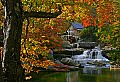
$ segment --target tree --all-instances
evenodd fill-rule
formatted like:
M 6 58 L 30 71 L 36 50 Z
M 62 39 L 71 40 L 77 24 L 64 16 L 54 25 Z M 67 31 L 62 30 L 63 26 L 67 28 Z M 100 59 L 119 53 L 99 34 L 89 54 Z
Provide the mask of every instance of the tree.
M 98 40 L 97 36 L 96 38 L 97 28 L 95 27 L 86 27 L 88 28 L 84 28 L 84 29 L 80 31 L 80 35 L 79 35 L 83 40 L 84 41 L 92 41 L 90 42 L 94 41 L 92 42 L 97 42 Z
M 46 30 L 43 31 L 43 33 L 38 33 L 37 31 L 41 31 L 40 29 L 36 28 L 35 27 L 37 27 L 33 24 L 38 25 L 36 22 L 39 22 L 39 19 L 36 18 L 47 18 L 45 19 L 41 19 L 40 24 L 42 21 L 42 23 L 49 19 L 49 22 L 51 22 L 52 19 L 50 18 L 56 18 L 56 17 L 65 19 L 69 21 L 75 21 L 84 23 L 83 25 L 86 27 L 91 25 L 100 27 L 105 26 L 109 23 L 112 24 L 118 23 L 115 25 L 118 25 L 119 21 L 117 23 L 116 18 L 116 17 L 119 18 L 119 12 L 115 12 L 115 15 L 111 14 L 111 11 L 113 14 L 113 5 L 109 5 L 114 2 L 110 1 L 100 0 L 84 0 L 81 2 L 80 3 L 81 0 L 1 0 L 2 3 L 4 7 L 5 14 L 4 31 L 4 43 L 3 62 L 3 66 L 5 69 L 5 76 L 7 77 L 3 78 L 9 82 L 13 81 L 17 82 L 21 82 L 22 72 L 23 71 L 21 66 L 20 57 L 20 50 L 22 50 L 20 46 L 21 46 L 21 42 L 22 26 L 25 26 L 22 24 L 28 23 L 28 25 L 26 25 L 26 29 L 29 27 L 30 28 L 29 23 L 32 27 L 28 31 L 23 29 L 23 30 L 25 33 L 23 37 L 27 40 L 23 40 L 23 42 L 25 42 L 29 44 L 29 42 L 36 42 L 36 40 L 41 41 L 41 44 L 40 46 L 44 52 L 46 50 L 51 47 L 49 46 L 52 45 L 56 45 L 52 43 L 52 40 L 53 39 L 55 40 L 59 36 L 54 37 L 50 37 L 51 39 L 47 38 L 48 34 L 47 33 L 44 37 L 44 32 L 45 34 Z M 41 23 L 41 27 L 46 28 L 52 28 L 55 33 L 50 32 L 52 36 L 53 35 L 59 33 L 55 31 L 59 31 L 61 34 L 60 30 L 59 30 L 55 28 L 57 24 L 54 23 L 52 27 L 51 25 L 52 23 L 45 24 L 43 27 Z M 43 34 L 42 37 L 32 38 L 36 36 L 29 37 L 32 36 L 29 34 L 31 31 L 32 30 L 37 32 L 35 33 L 38 34 Z M 32 48 L 33 50 L 37 50 L 33 45 L 32 43 Z M 62 10 L 61 11 L 61 7 L 58 7 L 57 4 L 59 4 L 62 6 Z M 26 18 L 27 22 L 22 23 Z M 114 5 L 114 9 L 118 9 L 115 6 L 117 5 Z M 24 52 L 27 53 L 26 49 L 22 51 Z M 29 39 L 26 39 L 27 35 L 27 34 L 29 35 L 28 37 Z M 34 24 L 30 22 L 34 20 Z M 101 32 L 100 28 L 97 30 Z M 49 43 L 50 41 L 50 45 L 49 45 L 45 43 Z M 115 42 L 116 40 L 116 38 L 112 38 L 114 39 Z M 112 34 L 116 34 L 116 30 L 115 32 Z M 98 33 L 98 35 L 102 36 L 102 35 Z M 49 24 L 50 24 L 50 26 L 46 26 Z M 37 39 L 39 38 L 43 40 L 41 40 Z M 114 21 L 112 22 L 111 21 L 114 19 Z M 30 37 L 31 38 L 33 39 L 31 41 Z M 33 26 L 34 26 L 34 28 L 32 28 Z M 54 41 L 57 42 L 59 42 L 58 41 Z M 44 45 L 42 45 L 43 42 Z M 109 9 L 110 11 L 107 10 Z M 1 10 L 0 13 L 1 15 Z M 104 12 L 107 11 L 109 12 Z M 32 19 L 35 18 L 37 19 Z M 105 35 L 106 31 L 104 34 Z M 47 45 L 47 49 L 46 47 Z
M 51 65 L 52 62 L 45 62 L 47 63 L 43 65 L 43 62 L 47 61 L 47 58 L 50 54 L 50 50 L 59 49 L 63 48 L 62 47 L 62 40 L 61 36 L 64 31 L 65 30 L 67 25 L 63 23 L 67 22 L 66 21 L 66 20 L 58 18 L 58 19 L 53 18 L 55 19 L 50 18 L 52 19 L 47 19 L 41 20 L 40 18 L 35 18 L 33 19 L 34 18 L 30 19 L 30 24 L 28 28 L 27 37 L 26 39 L 26 26 L 27 25 L 22 25 L 25 26 L 23 29 L 22 39 L 22 43 L 21 48 L 22 46 L 21 53 L 21 61 L 25 63 L 22 65 L 25 69 L 26 70 L 26 74 L 32 72 L 30 71 L 35 71 L 34 68 L 39 68 L 41 67 L 47 69 L 47 67 Z M 28 67 L 28 62 L 31 65 L 29 66 Z M 42 21 L 42 24 L 40 24 L 41 22 Z M 34 21 L 34 22 L 31 21 L 35 20 Z M 26 24 L 26 22 L 23 23 Z
M 1 1 L 4 7 L 5 15 L 5 19 L 4 26 L 3 31 L 4 29 L 4 45 L 3 58 L 2 63 L 4 70 L 4 77 L 5 75 L 4 80 L 6 82 L 22 82 L 23 70 L 21 66 L 20 57 L 21 43 L 21 39 L 22 29 L 23 21 L 24 19 L 29 17 L 42 18 L 54 18 L 58 16 L 60 13 L 61 15 L 61 10 L 59 6 L 59 11 L 54 13 L 41 12 L 40 10 L 40 12 L 32 11 L 31 12 L 25 11 L 23 9 L 21 0 L 3 0 Z
M 87 28 L 92 27 L 90 26 L 97 27 L 93 30 L 97 29 L 99 31 L 94 34 L 98 37 L 98 41 L 99 41 L 104 44 L 105 43 L 106 43 L 113 46 L 113 47 L 120 48 L 119 44 L 120 44 L 119 40 L 120 38 L 119 39 L 120 33 L 119 35 L 120 17 L 120 3 L 116 1 L 111 0 L 105 1 L 107 0 L 85 0 L 84 4 L 81 9 L 81 13 L 83 10 L 83 15 L 80 17 L 82 21 L 83 26 Z

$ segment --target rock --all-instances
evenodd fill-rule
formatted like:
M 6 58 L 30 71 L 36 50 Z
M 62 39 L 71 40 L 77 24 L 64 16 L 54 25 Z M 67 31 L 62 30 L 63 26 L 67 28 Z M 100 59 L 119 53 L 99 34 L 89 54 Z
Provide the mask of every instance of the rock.
M 89 64 L 97 66 L 105 66 L 107 64 L 97 61 L 93 61 L 95 62 L 90 62 L 92 63 L 88 62 L 87 64 Z
M 58 60 L 55 60 L 54 63 L 59 64 L 64 64 Z
M 115 65 L 115 62 L 113 61 L 110 62 L 111 65 Z
M 71 71 L 78 70 L 79 68 L 80 67 L 70 66 L 69 69 Z
M 74 59 L 68 58 L 62 58 L 61 61 L 62 63 L 67 65 L 74 66 L 77 64 L 72 60 Z

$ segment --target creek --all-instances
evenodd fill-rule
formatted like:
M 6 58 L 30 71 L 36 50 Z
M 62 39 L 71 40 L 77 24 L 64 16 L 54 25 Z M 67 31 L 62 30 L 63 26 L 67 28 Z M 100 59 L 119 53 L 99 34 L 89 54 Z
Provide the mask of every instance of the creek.
M 24 82 L 120 82 L 120 70 L 111 70 L 108 68 L 93 68 L 89 67 L 87 68 L 82 68 L 77 71 L 65 72 L 41 72 L 37 74 L 35 73 L 33 76 L 32 74 L 33 78 Z

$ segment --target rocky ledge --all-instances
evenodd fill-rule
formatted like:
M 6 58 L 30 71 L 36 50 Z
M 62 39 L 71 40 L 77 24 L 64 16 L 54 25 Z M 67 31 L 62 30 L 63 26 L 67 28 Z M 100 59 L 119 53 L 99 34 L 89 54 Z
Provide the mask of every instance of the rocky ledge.
M 53 66 L 49 66 L 47 70 L 50 71 L 65 72 L 68 71 L 74 71 L 79 69 L 80 68 L 76 66 L 72 66 L 65 64 L 62 63 L 58 60 L 57 60 L 53 62 L 56 64 Z

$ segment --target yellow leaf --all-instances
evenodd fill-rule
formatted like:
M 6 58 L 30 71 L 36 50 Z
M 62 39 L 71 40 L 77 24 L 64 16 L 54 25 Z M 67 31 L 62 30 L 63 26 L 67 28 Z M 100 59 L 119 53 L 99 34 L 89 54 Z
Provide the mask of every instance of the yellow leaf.
M 33 78 L 31 77 L 33 76 L 29 76 L 24 78 L 27 80 Z
M 46 36 L 41 36 L 44 37 Z
M 110 35 L 108 35 L 108 39 L 110 39 Z
M 26 50 L 23 50 L 23 53 L 26 53 Z

